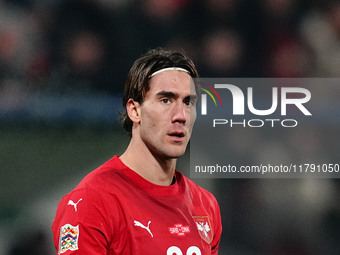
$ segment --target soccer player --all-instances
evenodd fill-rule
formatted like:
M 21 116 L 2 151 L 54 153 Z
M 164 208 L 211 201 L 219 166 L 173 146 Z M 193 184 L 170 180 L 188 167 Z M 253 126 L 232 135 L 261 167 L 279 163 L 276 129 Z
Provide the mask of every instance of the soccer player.
M 193 80 L 198 74 L 193 62 L 181 53 L 160 49 L 154 49 L 137 59 L 130 70 L 125 86 L 123 104 L 125 108 L 124 126 L 132 138 L 123 155 L 116 156 L 86 176 L 75 189 L 63 198 L 59 204 L 52 227 L 57 254 L 118 255 L 200 255 L 217 254 L 222 230 L 219 206 L 214 196 L 175 170 L 177 158 L 183 155 L 189 140 L 196 116 L 197 93 Z

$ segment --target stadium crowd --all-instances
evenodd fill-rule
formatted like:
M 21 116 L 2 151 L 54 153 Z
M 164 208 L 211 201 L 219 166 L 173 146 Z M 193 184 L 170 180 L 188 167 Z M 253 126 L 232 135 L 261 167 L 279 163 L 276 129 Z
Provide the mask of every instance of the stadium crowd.
M 113 94 L 121 91 L 127 71 L 133 60 L 148 49 L 161 46 L 183 50 L 194 59 L 202 77 L 337 77 L 340 73 L 340 6 L 339 1 L 274 0 L 239 1 L 233 0 L 177 0 L 109 1 L 73 0 L 65 1 L 15 0 L 1 0 L 0 6 L 0 91 L 2 106 L 14 104 L 28 93 L 39 91 L 66 93 L 74 92 L 99 91 Z

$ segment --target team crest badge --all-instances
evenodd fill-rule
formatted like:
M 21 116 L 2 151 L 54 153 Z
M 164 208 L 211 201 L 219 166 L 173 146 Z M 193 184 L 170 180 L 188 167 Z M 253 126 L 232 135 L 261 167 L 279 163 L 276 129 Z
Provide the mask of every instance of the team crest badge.
M 78 250 L 79 229 L 79 225 L 75 227 L 69 224 L 67 224 L 61 227 L 60 238 L 59 250 L 59 254 L 63 253 L 69 250 L 71 251 Z
M 208 243 L 212 243 L 211 242 L 213 238 L 213 230 L 211 225 L 210 220 L 208 216 L 193 216 L 194 219 L 200 236 L 201 236 L 202 239 Z

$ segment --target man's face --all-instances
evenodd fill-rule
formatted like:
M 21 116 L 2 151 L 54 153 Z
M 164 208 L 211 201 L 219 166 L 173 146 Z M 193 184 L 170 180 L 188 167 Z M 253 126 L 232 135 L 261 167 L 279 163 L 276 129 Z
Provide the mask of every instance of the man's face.
M 196 117 L 196 108 L 197 98 L 194 85 L 190 75 L 184 72 L 175 70 L 168 70 L 155 75 L 150 79 L 150 89 L 146 94 L 143 102 L 140 108 L 140 119 L 139 134 L 142 141 L 154 156 L 165 159 L 172 158 L 176 158 L 183 155 L 191 135 L 192 128 Z

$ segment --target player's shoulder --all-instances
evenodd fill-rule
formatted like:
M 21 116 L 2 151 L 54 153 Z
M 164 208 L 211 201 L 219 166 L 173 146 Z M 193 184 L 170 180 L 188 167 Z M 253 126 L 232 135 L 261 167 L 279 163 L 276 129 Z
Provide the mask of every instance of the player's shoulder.
M 94 185 L 97 186 L 105 186 L 106 183 L 110 183 L 110 184 L 116 180 L 117 180 L 117 176 L 121 175 L 121 171 L 122 167 L 120 163 L 121 162 L 118 157 L 119 156 L 115 156 L 94 170 L 84 177 L 82 181 L 81 181 L 77 187 L 82 188 Z
M 106 200 L 111 198 L 118 197 L 120 189 L 119 186 L 120 178 L 120 169 L 118 157 L 114 155 L 114 157 L 88 174 L 81 180 L 79 184 L 70 191 L 64 195 L 59 204 L 60 205 L 66 204 L 67 205 L 69 201 L 79 201 L 79 199 L 82 199 L 82 205 L 87 201 L 88 205 L 91 200 L 91 203 L 101 203 Z
M 84 177 L 80 182 L 70 193 L 76 193 L 80 192 L 82 193 L 86 192 L 95 193 L 99 193 L 100 191 L 107 190 L 113 191 L 118 184 L 121 177 L 121 167 L 119 163 L 120 162 L 117 156 L 115 156 L 97 168 L 93 170 Z

